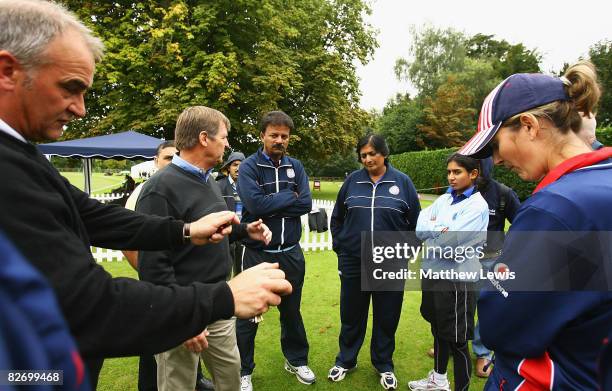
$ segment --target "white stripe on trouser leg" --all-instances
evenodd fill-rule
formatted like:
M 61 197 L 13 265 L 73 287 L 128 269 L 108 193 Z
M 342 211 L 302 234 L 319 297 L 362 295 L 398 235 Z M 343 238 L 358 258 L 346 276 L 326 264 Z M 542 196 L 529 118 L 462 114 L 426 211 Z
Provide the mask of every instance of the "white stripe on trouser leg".
M 454 289 L 455 293 L 455 343 L 459 342 L 458 341 L 458 314 L 457 310 L 458 302 L 457 288 L 455 283 L 453 282 Z
M 468 284 L 464 283 L 464 302 L 465 326 L 465 330 L 464 339 L 467 343 L 467 329 L 468 325 L 467 318 L 467 285 Z
M 457 390 L 459 391 L 463 391 L 468 389 L 469 387 L 469 380 L 471 376 L 469 375 L 471 375 L 468 369 L 469 369 L 468 363 L 468 359 L 463 352 L 456 347 L 456 348 L 461 354 L 464 358 L 464 360 L 465 366 L 464 366 L 468 381 L 462 390 Z M 467 350 L 467 341 L 465 341 L 466 348 Z
M 244 260 L 246 248 L 246 246 L 243 246 L 243 249 L 241 259 L 241 272 L 244 271 Z

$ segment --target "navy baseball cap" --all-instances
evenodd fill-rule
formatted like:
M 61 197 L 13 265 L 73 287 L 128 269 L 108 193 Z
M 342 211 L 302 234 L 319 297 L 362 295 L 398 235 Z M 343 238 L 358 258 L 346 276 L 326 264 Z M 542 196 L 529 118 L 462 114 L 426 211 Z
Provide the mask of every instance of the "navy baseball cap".
M 515 74 L 502 81 L 484 100 L 479 117 L 477 132 L 458 152 L 459 154 L 481 159 L 491 156 L 493 151 L 489 144 L 504 121 L 516 115 L 531 109 L 559 100 L 568 100 L 569 97 L 564 87 L 564 83 L 562 78 L 541 74 Z

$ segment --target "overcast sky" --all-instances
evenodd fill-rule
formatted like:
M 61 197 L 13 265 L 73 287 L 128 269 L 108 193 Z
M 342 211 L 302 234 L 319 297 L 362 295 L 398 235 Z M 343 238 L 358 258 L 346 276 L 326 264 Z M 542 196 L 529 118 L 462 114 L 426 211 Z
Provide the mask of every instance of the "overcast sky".
M 536 48 L 543 54 L 542 69 L 547 72 L 560 70 L 564 62 L 570 63 L 587 54 L 590 46 L 603 39 L 612 39 L 612 0 L 600 0 L 573 1 L 565 0 L 514 0 L 508 1 L 486 0 L 372 0 L 373 13 L 367 20 L 379 31 L 378 38 L 379 46 L 372 59 L 365 67 L 359 66 L 357 73 L 361 80 L 360 84 L 362 93 L 361 107 L 368 110 L 372 108 L 382 109 L 389 99 L 399 92 L 414 92 L 413 88 L 407 83 L 397 81 L 394 75 L 393 67 L 397 58 L 409 56 L 410 38 L 409 29 L 410 25 L 420 26 L 427 22 L 437 27 L 452 27 L 469 35 L 479 33 L 496 35 L 496 39 L 504 39 L 512 44 L 522 43 L 529 49 Z

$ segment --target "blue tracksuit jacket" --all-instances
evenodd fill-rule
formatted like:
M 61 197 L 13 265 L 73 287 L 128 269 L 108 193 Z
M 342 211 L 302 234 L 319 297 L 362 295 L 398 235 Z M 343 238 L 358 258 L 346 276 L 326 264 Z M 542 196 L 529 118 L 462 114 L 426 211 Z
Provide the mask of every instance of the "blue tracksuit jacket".
M 249 239 L 242 241 L 246 246 L 253 249 L 280 250 L 296 245 L 301 237 L 301 223 L 300 216 L 310 212 L 312 207 L 312 200 L 307 176 L 303 166 L 299 160 L 286 156 L 281 159 L 277 168 L 263 155 L 261 148 L 241 163 L 237 191 L 243 203 L 242 222 L 249 223 L 261 218 L 273 233 L 272 239 L 268 246 L 264 246 L 262 242 Z
M 506 298 L 496 291 L 483 292 L 478 303 L 478 308 L 482 339 L 485 345 L 495 351 L 496 355 L 494 370 L 487 383 L 485 390 L 597 390 L 597 361 L 603 341 L 612 328 L 612 294 L 609 289 L 603 289 L 612 269 L 608 263 L 612 258 L 612 249 L 609 242 L 584 250 L 594 254 L 589 263 L 600 264 L 600 272 L 590 278 L 585 270 L 589 264 L 574 251 L 568 251 L 569 244 L 549 242 L 550 237 L 540 233 L 554 231 L 571 235 L 576 232 L 611 232 L 612 226 L 612 158 L 566 174 L 533 195 L 521 205 L 505 241 L 501 260 L 517 273 L 515 282 L 503 281 L 511 290 L 513 285 L 519 286 L 521 279 L 543 284 L 547 289 L 555 286 L 549 284 L 550 275 L 557 273 L 567 283 L 565 291 L 529 292 L 510 292 Z M 589 290 L 593 283 L 599 290 Z M 529 241 L 525 231 L 535 239 Z M 593 247 L 585 243 L 582 247 Z
M 397 170 L 390 164 L 386 162 L 387 170 L 383 177 L 375 184 L 371 181 L 366 169 L 356 170 L 347 177 L 338 194 L 334 209 L 332 214 L 330 226 L 333 240 L 333 249 L 338 254 L 339 264 L 339 271 L 345 276 L 359 276 L 360 270 L 361 248 L 361 233 L 379 231 L 414 231 L 420 211 L 420 205 L 416 190 L 410 178 L 405 174 Z
M 25 386 L 26 389 L 47 390 L 91 390 L 83 364 L 67 324 L 62 315 L 55 296 L 48 283 L 33 266 L 28 263 L 8 241 L 2 233 L 0 236 L 0 370 L 14 369 L 27 370 L 63 370 L 63 386 Z M 0 386 L 0 390 L 14 390 L 23 388 L 17 387 Z

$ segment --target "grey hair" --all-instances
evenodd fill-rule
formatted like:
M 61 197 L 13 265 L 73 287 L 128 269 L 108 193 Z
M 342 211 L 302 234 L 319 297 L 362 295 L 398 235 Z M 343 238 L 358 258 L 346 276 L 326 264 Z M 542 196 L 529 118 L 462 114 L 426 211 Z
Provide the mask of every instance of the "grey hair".
M 104 46 L 101 40 L 93 35 L 92 31 L 87 27 L 70 11 L 63 6 L 54 2 L 41 0 L 0 0 L 0 49 L 10 52 L 25 69 L 32 69 L 44 63 L 46 49 L 53 39 L 69 30 L 74 30 L 82 36 L 96 62 L 100 61 L 103 56 Z

